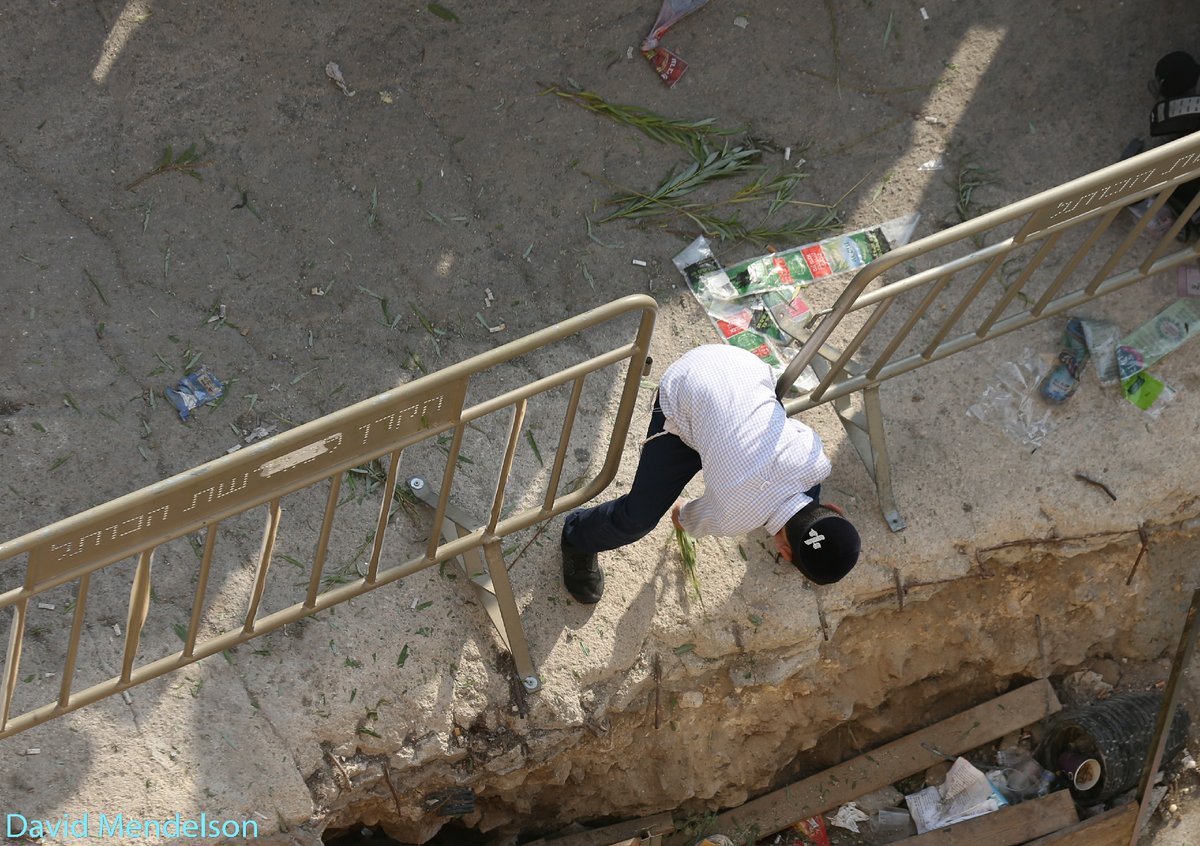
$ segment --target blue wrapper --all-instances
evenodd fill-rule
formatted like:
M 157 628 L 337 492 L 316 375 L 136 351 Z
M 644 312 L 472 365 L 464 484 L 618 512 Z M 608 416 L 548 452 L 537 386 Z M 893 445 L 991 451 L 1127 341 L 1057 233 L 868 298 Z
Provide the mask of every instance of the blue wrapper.
M 214 402 L 224 394 L 225 386 L 206 366 L 185 377 L 173 388 L 167 388 L 164 392 L 167 398 L 178 410 L 182 420 L 188 421 L 191 411 L 201 405 Z

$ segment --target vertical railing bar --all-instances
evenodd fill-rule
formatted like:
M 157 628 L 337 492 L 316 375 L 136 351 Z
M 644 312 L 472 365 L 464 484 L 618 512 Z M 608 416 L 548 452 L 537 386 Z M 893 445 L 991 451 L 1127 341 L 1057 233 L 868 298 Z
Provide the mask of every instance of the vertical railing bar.
M 898 348 L 930 306 L 953 277 L 955 273 L 948 273 L 939 278 L 930 288 L 920 303 L 914 310 L 873 364 L 866 374 L 869 379 L 874 379 L 880 370 L 895 353 Z
M 513 417 L 508 444 L 502 462 L 498 478 L 487 529 L 488 533 L 493 533 L 499 520 L 503 505 L 504 497 L 527 407 L 527 399 L 523 398 L 513 404 Z
M 569 444 L 582 392 L 585 375 L 574 380 L 571 394 L 568 402 L 558 447 L 552 467 L 545 498 L 543 504 L 544 510 L 550 510 L 557 495 L 560 477 L 565 461 L 565 454 Z
M 141 551 L 139 557 L 131 589 L 127 620 L 125 644 L 120 683 L 124 685 L 129 683 L 132 669 L 140 641 L 140 637 L 149 609 L 151 580 L 151 566 L 155 547 Z
M 373 543 L 366 579 L 368 584 L 374 584 L 377 578 L 379 561 L 393 501 L 400 462 L 403 449 L 397 449 L 390 454 L 389 466 Z
M 281 518 L 281 499 L 277 497 L 269 502 L 268 516 L 251 596 L 242 632 L 249 634 L 254 631 L 255 620 L 265 588 L 265 583 L 273 553 L 276 538 Z
M 187 634 L 183 651 L 185 657 L 191 658 L 193 655 L 205 598 L 215 546 L 220 521 L 215 521 L 206 527 L 205 541 Z
M 853 355 L 870 334 L 897 298 L 893 297 L 882 301 L 875 307 L 860 329 L 836 361 L 832 363 L 828 372 L 818 385 L 809 395 L 818 402 L 830 386 L 840 374 Z
M 1191 201 L 1177 217 L 1175 224 L 1164 234 L 1152 253 L 1138 268 L 1144 274 L 1157 261 L 1174 241 L 1178 235 L 1200 208 L 1200 191 L 1198 191 Z M 1176 181 L 1176 187 L 1184 180 Z
M 3 689 L 0 693 L 0 731 L 5 731 L 7 725 L 18 676 L 20 655 L 23 642 L 25 621 L 29 599 L 25 598 L 18 601 L 15 606 L 6 655 L 5 679 Z
M 921 354 L 922 358 L 928 360 L 938 346 L 958 322 L 996 271 L 1003 263 L 1012 251 L 1012 247 L 999 253 L 990 261 L 975 282 L 963 297 L 952 313 L 942 325 Z
M 1091 280 L 1084 290 L 1089 296 L 1094 295 L 1096 291 L 1121 258 L 1134 246 L 1169 198 L 1170 192 L 1162 191 L 1155 198 L 1153 202 L 1134 224 L 1114 253 Z
M 1019 275 L 1017 279 L 1012 283 L 976 332 L 977 337 L 984 338 L 993 325 L 1002 315 L 1004 311 L 1018 294 L 1022 292 L 1025 285 L 1050 252 L 1057 244 L 1066 230 L 1059 230 L 1043 240 L 1042 244 Z
M 79 580 L 67 654 L 64 667 L 58 704 L 64 708 L 68 706 L 77 658 L 79 641 L 81 634 L 86 604 L 90 583 L 90 573 L 84 573 Z
M 1102 234 L 1108 230 L 1116 216 L 1123 208 L 1118 207 L 1112 209 L 1105 213 L 1089 235 L 1074 253 L 1069 261 L 1043 294 L 1030 312 L 1034 317 L 1039 317 L 1080 263 L 1089 253 Z
M 440 545 L 442 534 L 442 529 L 458 457 L 461 449 L 465 426 L 460 420 L 455 426 L 443 476 L 438 504 L 435 510 L 428 546 L 426 552 L 426 560 L 431 560 L 436 557 L 436 551 Z
M 329 477 L 330 485 L 325 512 L 316 546 L 314 552 L 314 558 L 304 607 L 309 608 L 314 607 L 320 585 L 320 581 L 323 565 L 327 552 L 332 525 L 338 503 L 342 474 L 338 473 Z

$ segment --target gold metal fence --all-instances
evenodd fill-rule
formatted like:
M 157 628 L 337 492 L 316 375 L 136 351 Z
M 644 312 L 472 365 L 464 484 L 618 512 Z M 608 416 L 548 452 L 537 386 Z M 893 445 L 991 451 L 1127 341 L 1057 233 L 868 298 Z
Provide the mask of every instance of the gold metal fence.
M 1196 259 L 1200 242 L 1185 244 L 1179 238 L 1200 206 L 1200 191 L 1190 198 L 1171 226 L 1160 216 L 1171 197 L 1183 184 L 1200 178 L 1200 133 L 1196 133 L 893 250 L 860 270 L 828 311 L 820 312 L 801 348 L 776 384 L 781 400 L 810 363 L 820 379 L 818 386 L 784 401 L 791 416 L 824 403 L 832 403 L 874 482 L 886 521 L 897 532 L 906 525 L 895 502 L 878 390 L 885 381 L 1039 321 L 1080 307 L 1100 297 Z M 851 394 L 862 392 L 862 409 L 851 410 Z M 905 274 L 891 282 L 882 278 L 897 268 Z M 1140 216 L 1121 212 L 1140 203 Z
M 657 310 L 654 299 L 636 294 L 603 306 L 41 529 L 0 545 L 0 571 L 26 556 L 22 586 L 0 594 L 0 614 L 12 615 L 0 693 L 0 739 L 7 737 L 230 648 L 435 565 L 456 559 L 485 605 L 527 690 L 539 688 L 500 545 L 502 539 L 588 501 L 605 489 L 616 474 L 635 404 Z M 190 618 L 178 651 L 139 665 L 138 658 L 152 595 L 152 562 L 158 546 L 202 531 L 204 536 Z M 266 515 L 247 608 L 239 624 L 210 637 L 201 637 L 201 619 L 222 522 L 264 507 Z M 334 587 L 324 587 L 322 578 L 344 474 L 377 458 L 388 468 L 365 575 Z M 51 590 L 74 584 L 71 624 L 57 700 L 18 714 L 11 712 L 32 605 Z M 101 570 L 136 559 L 127 612 L 120 672 L 105 681 L 74 691 L 90 583 Z M 279 533 L 286 529 L 280 501 L 288 494 L 322 485 L 329 486 L 302 602 L 259 616 Z M 504 364 L 596 327 L 604 327 L 629 314 L 638 318 L 634 340 L 468 407 L 466 403 L 472 380 Z M 564 418 L 540 503 L 503 516 L 504 500 L 530 400 L 553 389 L 570 385 Z M 383 553 L 405 450 L 432 439 L 447 441 L 439 494 L 420 476 L 408 480 L 409 490 L 433 509 L 432 528 L 422 553 L 403 562 L 389 563 Z M 563 471 L 587 375 L 624 364 L 626 371 L 602 466 L 591 480 L 570 491 L 563 489 Z M 490 505 L 481 519 L 473 518 L 449 500 L 466 430 L 483 417 L 512 408 L 512 416 Z

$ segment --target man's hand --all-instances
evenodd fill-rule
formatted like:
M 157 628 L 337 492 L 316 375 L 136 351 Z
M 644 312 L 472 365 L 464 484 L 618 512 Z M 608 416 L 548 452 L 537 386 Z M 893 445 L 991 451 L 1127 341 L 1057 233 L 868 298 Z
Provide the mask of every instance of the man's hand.
M 677 530 L 683 530 L 684 528 L 680 521 L 680 514 L 684 501 L 679 499 L 672 508 L 671 511 L 671 519 L 674 526 Z

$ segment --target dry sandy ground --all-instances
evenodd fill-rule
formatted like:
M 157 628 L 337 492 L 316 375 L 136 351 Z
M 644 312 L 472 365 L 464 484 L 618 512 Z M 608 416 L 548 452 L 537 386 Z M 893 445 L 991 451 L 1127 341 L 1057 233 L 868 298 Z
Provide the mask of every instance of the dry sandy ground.
M 955 222 L 965 167 L 987 174 L 970 211 L 1000 206 L 1112 162 L 1131 137 L 1144 134 L 1153 62 L 1170 49 L 1200 50 L 1200 21 L 1187 0 L 1032 4 L 891 0 L 791 3 L 717 1 L 670 32 L 665 42 L 692 63 L 681 84 L 667 90 L 635 51 L 656 13 L 655 3 L 472 4 L 380 3 L 169 3 L 152 0 L 15 0 L 0 8 L 0 421 L 0 536 L 7 539 L 217 457 L 255 424 L 287 428 L 628 293 L 651 293 L 663 304 L 653 349 L 659 366 L 714 335 L 669 261 L 696 233 L 685 221 L 663 228 L 595 224 L 614 183 L 645 191 L 681 162 L 678 151 L 551 96 L 539 96 L 544 84 L 574 81 L 612 101 L 637 104 L 666 115 L 746 127 L 771 148 L 766 164 L 806 174 L 796 198 L 836 210 L 850 228 L 921 211 L 921 236 Z M 109 703 L 1 744 L 0 807 L 124 800 L 150 814 L 172 809 L 172 762 L 188 762 L 190 800 L 234 804 L 252 784 L 280 784 L 281 816 L 303 815 L 301 776 L 320 761 L 287 751 L 290 717 L 264 731 L 246 701 L 319 695 L 319 677 L 276 659 L 253 690 L 208 665 L 144 694 L 186 703 L 167 720 Z M 999 536 L 1021 522 L 1086 510 L 1071 480 L 1028 491 L 1034 468 L 978 482 L 978 455 L 1012 448 L 963 414 L 989 381 L 992 364 L 1029 346 L 1052 353 L 1059 328 L 1047 325 L 938 369 L 895 392 L 899 485 L 913 546 Z M 1165 372 L 1181 389 L 1181 416 L 1151 426 L 1092 383 L 1077 398 L 1048 461 L 1067 478 L 1079 446 L 1101 415 L 1130 450 L 1112 451 L 1110 473 L 1138 492 L 1162 478 L 1166 499 L 1186 491 L 1185 441 L 1200 377 L 1188 364 L 1183 351 Z M 232 384 L 226 404 L 182 425 L 160 391 L 201 361 Z M 874 508 L 869 481 L 827 414 L 814 420 L 836 450 L 835 471 L 877 550 L 891 541 Z M 386 662 L 412 634 L 385 631 L 321 671 L 334 675 L 387 650 Z M 553 543 L 531 555 L 526 596 L 557 591 Z M 582 467 L 600 450 L 609 384 L 588 395 L 597 423 L 575 458 Z M 1168 295 L 1150 286 L 1121 302 L 1127 326 L 1164 305 Z M 432 674 L 449 662 L 486 667 L 472 645 L 451 644 L 419 668 Z M 544 607 L 530 625 L 544 644 L 564 632 L 558 607 Z M 459 601 L 442 623 L 483 632 L 476 610 Z M 1098 527 L 1137 524 L 1130 496 L 1113 516 L 1088 514 Z M 148 177 L 170 147 L 172 161 L 195 144 L 195 162 Z M 617 566 L 652 573 L 661 545 Z M 601 671 L 579 657 L 555 662 L 560 675 Z M 108 612 L 117 618 L 129 574 L 114 580 Z M 427 591 L 448 590 L 431 580 L 406 587 L 400 605 Z M 326 63 L 338 62 L 352 97 L 326 78 Z M 728 245 L 725 260 L 758 254 L 760 247 Z M 1106 443 L 1087 446 L 1087 460 L 1107 461 Z M 1168 830 L 1156 844 L 1196 843 Z M 58 754 L 16 757 L 35 743 Z M 181 712 L 197 729 L 178 733 Z M 335 727 L 320 741 L 345 742 Z

